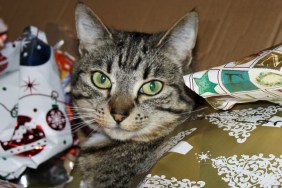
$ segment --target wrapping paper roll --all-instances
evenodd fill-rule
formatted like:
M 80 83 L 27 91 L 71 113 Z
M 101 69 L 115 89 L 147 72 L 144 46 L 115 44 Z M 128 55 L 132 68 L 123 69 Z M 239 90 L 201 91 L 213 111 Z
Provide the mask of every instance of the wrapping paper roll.
M 241 103 L 252 102 L 260 100 L 268 101 L 282 105 L 282 44 L 271 49 L 265 50 L 256 54 L 251 55 L 241 60 L 232 62 L 227 64 L 184 76 L 185 85 L 204 98 L 210 105 L 216 109 L 221 109 L 226 110 L 232 108 L 237 103 Z

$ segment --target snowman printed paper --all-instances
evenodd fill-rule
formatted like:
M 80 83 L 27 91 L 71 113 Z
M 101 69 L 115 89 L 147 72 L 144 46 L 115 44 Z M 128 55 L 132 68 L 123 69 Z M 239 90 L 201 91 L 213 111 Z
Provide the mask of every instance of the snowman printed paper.
M 28 167 L 35 168 L 40 164 L 58 153 L 68 148 L 72 143 L 72 138 L 70 126 L 65 109 L 64 96 L 60 78 L 52 49 L 47 43 L 45 34 L 34 27 L 28 27 L 20 40 L 13 43 L 8 43 L 0 53 L 2 58 L 6 63 L 5 68 L 0 70 L 0 112 L 1 116 L 0 137 L 0 177 L 7 179 L 12 179 L 16 178 Z

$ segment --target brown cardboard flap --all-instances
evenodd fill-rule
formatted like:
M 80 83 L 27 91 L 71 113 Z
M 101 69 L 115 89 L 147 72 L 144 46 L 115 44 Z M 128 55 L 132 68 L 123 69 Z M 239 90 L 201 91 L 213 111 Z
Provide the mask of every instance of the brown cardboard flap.
M 154 32 L 167 29 L 181 17 L 192 9 L 196 8 L 200 16 L 199 34 L 196 53 L 198 63 L 195 70 L 200 70 L 227 63 L 230 61 L 238 59 L 276 44 L 281 43 L 282 39 L 281 23 L 282 17 L 281 9 L 282 5 L 282 1 L 273 0 L 267 1 L 262 0 L 258 1 L 253 0 L 249 1 L 240 0 L 236 1 L 228 0 L 216 0 L 212 1 L 200 0 L 196 1 L 178 0 L 146 0 L 142 1 L 136 0 L 94 0 L 96 1 L 85 0 L 85 3 L 89 4 L 106 25 L 109 25 L 119 29 L 134 31 Z M 69 0 L 42 0 L 38 1 L 34 0 L 24 1 L 17 0 L 13 1 L 0 0 L 0 7 L 1 17 L 6 20 L 9 27 L 10 38 L 13 40 L 18 37 L 24 27 L 32 24 L 47 32 L 50 44 L 55 44 L 55 42 L 62 38 L 67 42 L 63 48 L 73 54 L 77 54 L 75 27 L 74 24 L 74 8 L 77 1 Z

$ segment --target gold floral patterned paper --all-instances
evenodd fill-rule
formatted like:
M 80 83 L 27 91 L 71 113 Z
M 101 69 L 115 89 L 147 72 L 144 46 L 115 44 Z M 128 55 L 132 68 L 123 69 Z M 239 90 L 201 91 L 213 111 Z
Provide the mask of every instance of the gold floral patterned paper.
M 282 152 L 281 148 L 282 138 L 282 107 L 268 103 L 257 102 L 250 104 L 240 104 L 235 106 L 232 110 L 226 111 L 217 111 L 209 107 L 198 113 L 203 113 L 206 115 L 201 119 L 189 121 L 178 127 L 171 136 L 172 140 L 177 135 L 188 130 L 192 133 L 185 136 L 170 152 L 166 153 L 150 171 L 147 175 L 143 182 L 139 184 L 139 188 L 172 187 L 185 188 L 194 187 L 192 188 L 204 187 L 211 188 L 218 187 L 222 188 L 227 187 L 281 187 L 282 183 Z

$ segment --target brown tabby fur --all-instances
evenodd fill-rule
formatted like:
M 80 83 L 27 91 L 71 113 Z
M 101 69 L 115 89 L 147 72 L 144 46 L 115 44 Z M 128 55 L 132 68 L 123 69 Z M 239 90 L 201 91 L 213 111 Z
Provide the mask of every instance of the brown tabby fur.
M 135 176 L 148 170 L 159 157 L 158 150 L 163 143 L 164 139 L 173 129 L 187 118 L 195 102 L 187 94 L 183 81 L 184 70 L 192 60 L 191 54 L 196 41 L 198 17 L 196 12 L 191 12 L 185 16 L 170 29 L 166 32 L 149 34 L 134 32 L 123 32 L 107 28 L 95 14 L 85 4 L 79 3 L 76 8 L 76 24 L 78 36 L 80 43 L 79 50 L 82 58 L 74 65 L 72 76 L 72 85 L 73 107 L 82 124 L 91 128 L 95 133 L 82 146 L 82 151 L 78 164 L 83 175 L 84 187 L 90 188 L 130 187 Z M 95 71 L 101 72 L 111 80 L 111 87 L 107 89 L 97 88 L 91 79 Z M 154 96 L 144 94 L 140 88 L 145 84 L 154 80 L 160 81 L 163 85 L 162 90 Z

